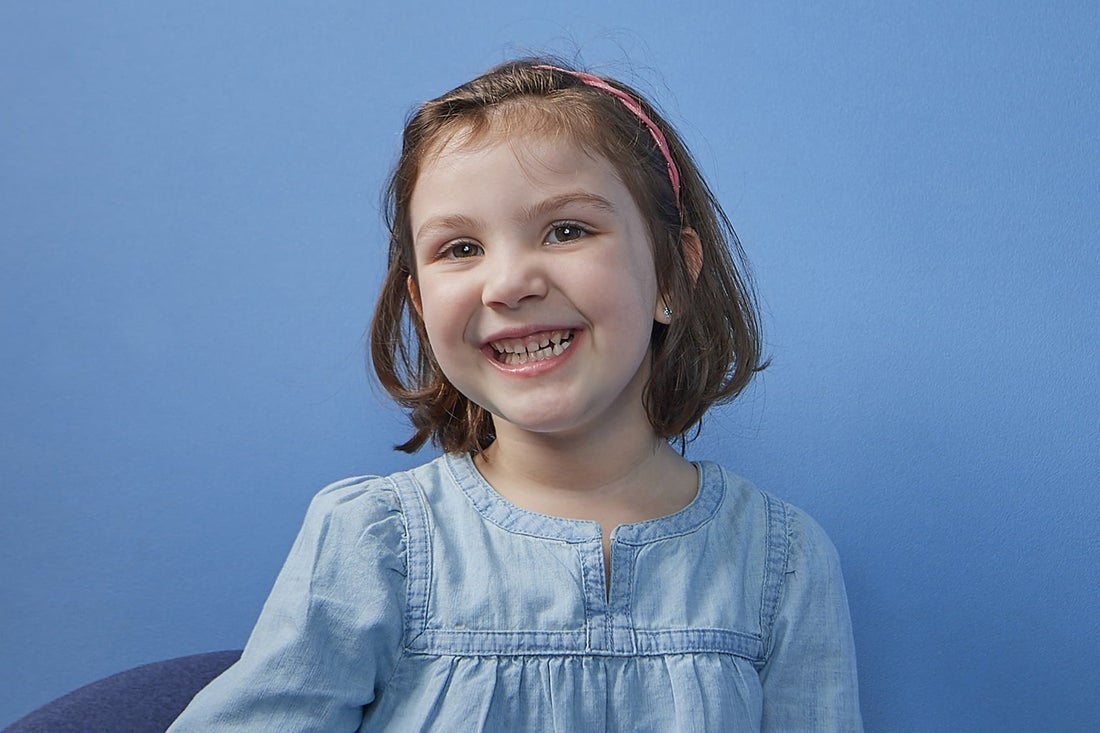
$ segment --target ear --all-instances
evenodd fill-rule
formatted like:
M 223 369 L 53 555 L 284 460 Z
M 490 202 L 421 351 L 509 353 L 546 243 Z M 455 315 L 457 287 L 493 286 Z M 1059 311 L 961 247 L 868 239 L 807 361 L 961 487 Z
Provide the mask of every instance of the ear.
M 701 240 L 697 232 L 689 227 L 683 227 L 681 234 L 680 245 L 684 259 L 693 283 L 696 281 L 701 270 L 703 257 Z M 668 305 L 667 296 L 663 294 L 656 303 L 654 318 L 659 323 L 667 324 L 671 323 L 673 312 Z
M 680 243 L 683 255 L 691 276 L 693 283 L 697 280 L 703 264 L 703 254 L 701 240 L 697 232 L 693 229 L 689 227 L 683 227 L 681 235 Z
M 671 323 L 673 312 L 667 304 L 666 297 L 662 296 L 658 298 L 654 314 L 654 321 L 667 325 Z
M 423 309 L 418 286 L 413 277 L 411 275 L 407 277 L 406 285 L 410 301 L 418 316 L 423 320 Z

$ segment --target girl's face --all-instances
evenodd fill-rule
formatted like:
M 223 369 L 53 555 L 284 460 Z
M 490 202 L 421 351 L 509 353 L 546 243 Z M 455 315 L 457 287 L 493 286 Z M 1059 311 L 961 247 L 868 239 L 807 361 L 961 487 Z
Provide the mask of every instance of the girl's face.
M 641 399 L 649 371 L 649 345 L 655 314 L 661 305 L 651 248 L 643 217 L 610 163 L 560 139 L 522 134 L 471 143 L 459 134 L 423 165 L 409 205 L 417 277 L 409 282 L 410 295 L 423 320 L 436 361 L 453 386 L 492 414 L 498 440 L 519 434 L 576 437 L 650 426 Z

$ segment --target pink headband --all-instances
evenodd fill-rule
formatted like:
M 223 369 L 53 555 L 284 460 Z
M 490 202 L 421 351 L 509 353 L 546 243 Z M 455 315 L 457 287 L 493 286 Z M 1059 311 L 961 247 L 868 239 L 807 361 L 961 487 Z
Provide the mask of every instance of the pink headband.
M 680 178 L 678 169 L 672 157 L 670 149 L 664 134 L 656 124 L 645 112 L 638 101 L 625 92 L 612 86 L 604 80 L 592 74 L 565 69 L 549 65 L 538 65 L 533 68 L 553 70 L 573 76 L 588 86 L 603 90 L 613 95 L 622 103 L 624 107 L 640 120 L 647 128 L 664 158 L 667 166 L 668 174 L 674 194 L 678 211 L 680 208 Z

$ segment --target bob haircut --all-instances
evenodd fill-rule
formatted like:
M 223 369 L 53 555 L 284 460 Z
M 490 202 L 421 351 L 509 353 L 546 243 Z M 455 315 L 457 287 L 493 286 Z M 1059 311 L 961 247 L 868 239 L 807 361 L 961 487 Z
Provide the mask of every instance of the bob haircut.
M 734 230 L 676 132 L 637 91 L 611 78 L 603 80 L 634 98 L 662 132 L 681 177 L 680 201 L 676 201 L 666 160 L 643 122 L 612 93 L 586 84 L 558 59 L 528 58 L 507 62 L 419 107 L 405 125 L 402 150 L 385 192 L 386 222 L 390 232 L 387 270 L 370 329 L 370 358 L 383 388 L 408 411 L 414 434 L 396 449 L 412 453 L 430 439 L 446 452 L 480 452 L 495 439 L 492 416 L 453 387 L 435 361 L 424 325 L 409 301 L 408 280 L 417 277 L 408 209 L 422 164 L 457 134 L 468 144 L 514 134 L 539 134 L 560 137 L 611 163 L 646 220 L 660 292 L 675 315 L 670 324 L 654 323 L 651 341 L 651 372 L 642 400 L 656 435 L 684 445 L 710 405 L 734 399 L 765 364 L 762 360 L 762 341 L 754 291 L 744 255 Z M 688 226 L 698 235 L 701 252 L 685 244 Z

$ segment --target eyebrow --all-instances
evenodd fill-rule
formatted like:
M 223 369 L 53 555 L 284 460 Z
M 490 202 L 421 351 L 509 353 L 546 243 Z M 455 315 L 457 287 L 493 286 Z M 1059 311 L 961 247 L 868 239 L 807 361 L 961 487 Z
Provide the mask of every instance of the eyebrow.
M 612 214 L 616 212 L 614 205 L 607 199 L 599 195 L 583 191 L 576 191 L 554 196 L 525 209 L 523 213 L 527 219 L 536 219 L 543 218 L 556 211 L 569 205 L 578 204 L 601 210 Z
M 469 217 L 458 214 L 448 215 L 433 217 L 424 222 L 417 231 L 414 237 L 414 242 L 423 238 L 425 234 L 438 230 L 463 229 L 471 229 L 476 227 L 476 221 Z
M 583 191 L 576 191 L 553 196 L 524 209 L 521 215 L 527 220 L 544 218 L 568 205 L 581 205 L 614 214 L 616 210 L 615 206 L 607 199 L 599 195 Z M 418 241 L 426 235 L 438 230 L 465 229 L 474 229 L 479 224 L 476 220 L 462 214 L 453 214 L 433 217 L 422 224 L 415 234 L 414 241 Z

